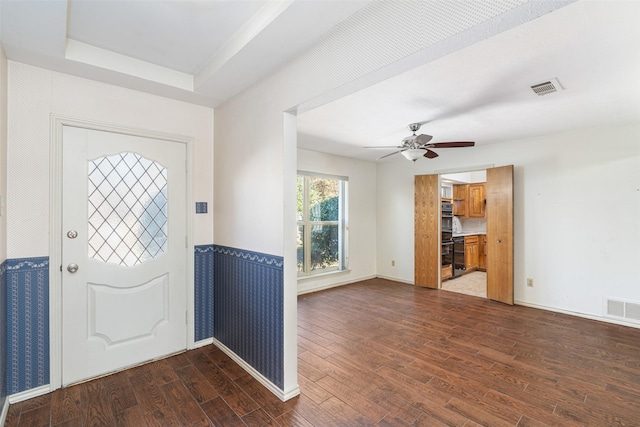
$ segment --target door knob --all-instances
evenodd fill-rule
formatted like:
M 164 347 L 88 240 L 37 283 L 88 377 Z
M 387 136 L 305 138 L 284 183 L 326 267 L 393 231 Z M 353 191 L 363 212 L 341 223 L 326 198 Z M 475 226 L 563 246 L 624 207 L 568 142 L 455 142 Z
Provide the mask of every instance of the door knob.
M 501 240 L 499 239 L 496 240 L 497 243 L 501 243 Z
M 77 231 L 73 230 L 71 230 L 67 232 L 67 237 L 71 239 L 75 239 L 78 235 Z
M 67 270 L 71 273 L 75 273 L 78 269 L 79 268 L 77 264 L 73 263 L 67 266 Z

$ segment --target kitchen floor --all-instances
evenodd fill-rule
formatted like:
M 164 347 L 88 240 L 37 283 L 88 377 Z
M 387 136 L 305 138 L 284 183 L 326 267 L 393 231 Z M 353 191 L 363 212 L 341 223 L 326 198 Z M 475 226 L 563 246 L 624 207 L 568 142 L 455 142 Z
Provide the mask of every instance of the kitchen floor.
M 475 271 L 451 280 L 445 280 L 442 284 L 441 290 L 444 290 L 485 298 L 487 297 L 486 292 L 486 272 Z

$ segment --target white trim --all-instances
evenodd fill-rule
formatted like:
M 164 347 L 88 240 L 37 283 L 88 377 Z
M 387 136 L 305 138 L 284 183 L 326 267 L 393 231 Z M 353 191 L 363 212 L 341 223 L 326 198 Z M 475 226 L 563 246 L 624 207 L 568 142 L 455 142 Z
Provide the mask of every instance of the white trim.
M 58 266 L 62 266 L 62 256 L 61 249 L 62 239 L 61 235 L 62 231 L 62 145 L 63 119 L 52 115 L 50 125 L 50 191 L 49 202 L 50 206 L 49 247 L 49 314 L 50 372 L 50 390 L 56 390 L 62 386 L 62 350 L 61 346 L 62 340 L 62 292 L 62 278 Z
M 496 164 L 489 164 L 485 165 L 481 165 L 461 167 L 438 170 L 434 171 L 433 174 L 439 174 L 437 175 L 448 174 L 479 171 L 494 168 Z
M 280 389 L 268 379 L 237 355 L 231 350 L 215 338 L 213 338 L 213 344 L 222 351 L 247 372 L 271 392 L 284 402 L 300 394 L 300 390 L 297 384 L 289 390 L 284 391 Z
M 5 424 L 10 404 L 9 399 L 5 397 L 4 405 L 3 403 L 2 411 L 0 414 L 0 426 L 4 426 Z
M 375 276 L 378 278 L 379 278 L 392 281 L 399 282 L 404 284 L 415 285 L 414 281 L 401 279 L 393 277 L 381 275 L 379 274 Z
M 194 76 L 190 74 L 181 72 L 138 59 L 85 43 L 79 41 L 71 38 L 66 38 L 65 59 L 120 73 L 184 90 L 190 92 L 194 92 Z
M 200 340 L 194 343 L 193 347 L 194 349 L 197 348 L 208 346 L 213 344 L 213 338 L 205 338 L 207 339 Z
M 63 127 L 67 126 L 181 143 L 186 144 L 186 213 L 186 231 L 187 235 L 186 269 L 187 314 L 185 350 L 194 348 L 194 256 L 193 235 L 195 216 L 193 205 L 193 177 L 194 137 L 132 128 L 89 120 L 74 118 L 51 113 L 50 120 L 50 219 L 49 262 L 50 299 L 49 303 L 50 365 L 50 384 L 46 386 L 47 392 L 62 388 L 62 277 L 59 269 L 61 265 L 62 227 L 62 154 Z M 41 387 L 24 392 L 24 393 L 40 391 Z M 26 398 L 38 396 L 38 394 Z
M 351 269 L 346 269 L 344 270 L 337 270 L 314 274 L 306 276 L 302 276 L 298 277 L 297 281 L 299 285 L 305 283 L 323 279 L 329 278 L 333 276 L 345 275 L 351 273 Z M 374 277 L 376 276 L 371 276 Z
M 322 285 L 319 286 L 300 290 L 299 288 L 297 295 L 302 295 L 315 292 L 342 286 L 362 281 L 373 279 L 377 277 L 375 274 L 370 276 L 362 277 L 334 283 Z
M 604 317 L 600 316 L 591 315 L 583 313 L 570 311 L 552 307 L 536 304 L 520 301 L 514 301 L 514 304 L 532 308 L 544 310 L 573 316 L 598 321 L 640 329 L 640 325 L 635 323 L 630 323 Z
M 13 404 L 36 397 L 44 395 L 52 391 L 51 385 L 44 385 L 34 388 L 7 396 L 6 400 L 11 404 Z
M 195 188 L 195 182 L 193 170 L 195 165 L 194 158 L 195 154 L 194 143 L 194 138 L 181 137 L 187 139 L 186 144 L 186 200 L 186 218 L 187 222 L 185 231 L 187 240 L 186 255 L 187 311 L 187 325 L 186 348 L 188 350 L 194 348 L 195 336 L 195 280 L 194 243 L 195 205 L 194 200 Z

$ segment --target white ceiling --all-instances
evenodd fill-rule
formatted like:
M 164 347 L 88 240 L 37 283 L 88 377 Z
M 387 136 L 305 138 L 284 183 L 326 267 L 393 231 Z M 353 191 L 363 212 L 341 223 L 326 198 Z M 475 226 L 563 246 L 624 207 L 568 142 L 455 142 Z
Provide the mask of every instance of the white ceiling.
M 555 11 L 483 40 L 481 33 L 469 46 L 453 52 L 397 76 L 304 113 L 298 116 L 299 146 L 307 149 L 372 160 L 393 150 L 368 150 L 364 146 L 394 145 L 410 134 L 406 126 L 413 122 L 426 122 L 420 132 L 435 136 L 432 142 L 472 140 L 481 145 L 585 128 L 640 120 L 640 1 L 584 1 L 548 8 Z M 0 38 L 9 59 L 180 100 L 216 107 L 314 44 L 322 35 L 364 7 L 370 1 L 252 0 L 141 1 L 95 0 L 67 0 L 20 1 L 0 0 L 1 27 Z M 556 77 L 566 90 L 541 97 L 534 94 L 529 86 Z M 426 28 L 452 29 L 457 17 L 437 16 L 417 16 Z M 500 14 L 487 24 L 500 26 Z M 399 155 L 381 161 L 406 161 Z M 489 11 L 495 3 L 485 3 Z M 516 5 L 523 0 L 509 0 Z
M 293 56 L 307 48 L 324 33 L 367 4 L 369 0 L 344 1 L 256 0 L 60 0 L 22 1 L 0 0 L 1 25 L 0 39 L 9 59 L 66 73 L 190 102 L 214 107 L 275 70 Z
M 415 122 L 426 122 L 419 132 L 434 135 L 432 142 L 472 140 L 480 145 L 618 123 L 640 121 L 640 2 L 582 1 L 565 7 L 387 80 L 298 116 L 299 146 L 312 150 L 371 160 L 395 151 L 367 149 L 362 147 L 398 145 L 410 133 L 406 125 Z M 530 86 L 556 77 L 566 90 L 542 96 L 534 94 Z M 408 161 L 397 154 L 381 161 Z M 448 150 L 473 150 L 473 148 L 457 148 Z

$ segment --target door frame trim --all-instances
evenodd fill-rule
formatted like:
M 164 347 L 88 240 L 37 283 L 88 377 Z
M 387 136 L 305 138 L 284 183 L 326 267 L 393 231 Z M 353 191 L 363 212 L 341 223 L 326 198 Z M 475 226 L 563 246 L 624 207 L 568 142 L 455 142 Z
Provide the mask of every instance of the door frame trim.
M 186 290 L 187 313 L 185 350 L 194 348 L 194 246 L 193 233 L 195 211 L 189 207 L 193 206 L 194 183 L 193 174 L 194 137 L 133 128 L 106 123 L 52 114 L 50 118 L 50 184 L 49 205 L 50 212 L 49 261 L 49 309 L 50 391 L 62 388 L 62 274 L 57 266 L 61 266 L 62 228 L 62 157 L 63 127 L 67 126 L 107 132 L 162 140 L 185 144 L 186 148 L 186 234 Z

